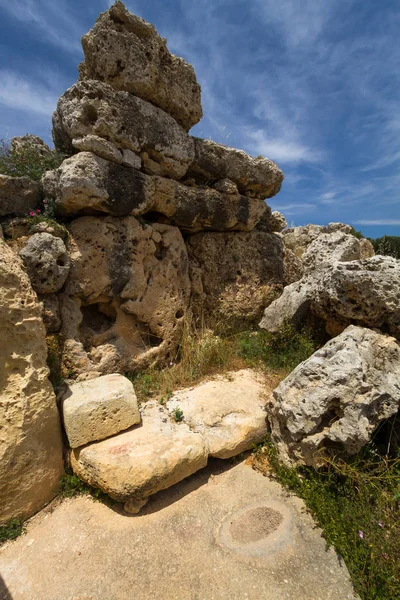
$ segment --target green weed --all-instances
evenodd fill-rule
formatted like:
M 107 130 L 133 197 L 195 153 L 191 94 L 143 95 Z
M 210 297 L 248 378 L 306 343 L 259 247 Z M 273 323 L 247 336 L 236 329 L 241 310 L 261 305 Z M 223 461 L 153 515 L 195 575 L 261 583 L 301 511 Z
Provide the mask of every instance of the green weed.
M 9 540 L 14 540 L 24 533 L 26 528 L 24 524 L 18 519 L 11 519 L 5 524 L 0 526 L 0 545 Z
M 179 422 L 183 420 L 184 416 L 183 411 L 178 407 L 176 407 L 172 412 L 172 414 L 176 422 Z
M 363 600 L 397 600 L 400 596 L 400 522 L 399 518 L 400 484 L 400 458 L 390 459 L 379 454 L 372 442 L 359 454 L 346 460 L 335 456 L 320 468 L 289 468 L 279 462 L 276 450 L 269 439 L 255 451 L 252 464 L 256 469 L 273 476 L 288 489 L 304 500 L 307 507 L 322 529 L 328 546 L 333 546 L 346 563 L 356 590 Z
M 18 150 L 13 149 L 10 141 L 0 137 L 0 174 L 17 177 L 26 176 L 34 180 L 40 180 L 42 176 L 46 171 L 58 168 L 65 157 L 64 155 L 53 149 L 48 152 L 44 152 L 34 143 L 26 143 Z
M 90 495 L 96 500 L 103 501 L 107 503 L 112 502 L 109 496 L 100 490 L 89 485 L 84 482 L 76 475 L 71 472 L 68 472 L 60 478 L 59 491 L 61 497 L 66 498 L 70 498 L 82 495 Z

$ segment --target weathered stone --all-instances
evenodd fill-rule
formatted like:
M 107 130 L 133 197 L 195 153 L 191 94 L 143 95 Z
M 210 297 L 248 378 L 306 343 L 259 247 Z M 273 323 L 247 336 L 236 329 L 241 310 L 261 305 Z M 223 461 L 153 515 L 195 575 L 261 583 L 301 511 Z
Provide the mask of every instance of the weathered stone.
M 209 453 L 213 457 L 226 459 L 250 449 L 265 438 L 267 431 L 266 414 L 265 410 L 266 398 L 262 378 L 251 370 L 243 370 L 230 375 L 228 379 L 221 377 L 211 381 L 205 382 L 195 387 L 176 392 L 167 404 L 167 408 L 172 415 L 177 408 L 183 412 L 183 422 L 189 425 L 190 429 L 202 435 Z
M 205 186 L 201 187 L 188 187 L 169 179 L 154 176 L 155 192 L 155 198 L 152 210 L 165 216 L 169 222 L 187 231 L 194 232 L 203 230 L 226 231 L 232 230 L 243 231 L 251 231 L 260 220 L 267 208 L 263 200 L 245 197 L 241 195 L 223 194 L 214 189 Z
M 55 333 L 59 331 L 61 327 L 60 309 L 58 297 L 56 294 L 47 294 L 39 297 L 43 307 L 42 314 L 44 324 L 46 328 L 47 333 Z
M 14 177 L 0 174 L 0 217 L 8 215 L 23 216 L 27 215 L 37 207 L 40 199 L 40 187 L 38 182 L 34 181 L 27 177 Z
M 140 170 L 142 165 L 142 162 L 140 157 L 129 149 L 123 149 L 122 152 L 122 165 Z
M 361 260 L 373 257 L 375 253 L 374 247 L 370 240 L 365 238 L 363 238 L 359 240 L 360 246 L 360 258 Z
M 337 261 L 346 261 L 359 260 L 361 257 L 361 247 L 360 242 L 355 236 L 347 234 L 341 231 L 337 231 L 332 233 L 322 233 L 315 238 L 308 246 L 302 256 L 302 260 L 304 267 L 306 273 L 322 267 L 327 267 Z
M 41 138 L 35 135 L 31 134 L 27 134 L 23 136 L 17 136 L 11 139 L 11 150 L 16 153 L 20 153 L 26 151 L 35 151 L 45 157 L 50 151 L 50 149 Z
M 62 399 L 62 406 L 64 426 L 71 448 L 77 448 L 93 441 L 98 441 L 109 437 L 140 423 L 140 414 L 137 399 L 132 383 L 125 377 L 119 374 L 111 374 L 87 381 L 71 384 Z
M 286 248 L 284 250 L 284 285 L 286 286 L 298 281 L 303 277 L 304 273 L 304 267 L 302 262 L 290 249 Z
M 64 242 L 59 238 L 47 233 L 37 233 L 30 237 L 20 252 L 21 257 L 27 270 L 29 276 L 33 287 L 35 291 L 41 294 L 47 294 L 59 291 L 64 284 L 68 275 L 70 266 L 70 260 Z
M 225 178 L 218 181 L 213 185 L 214 188 L 220 192 L 226 194 L 238 194 L 238 188 L 236 184 L 237 183 L 235 183 L 229 179 Z
M 287 223 L 286 219 L 282 213 L 278 211 L 273 211 L 271 217 L 271 228 L 273 232 L 281 233 L 284 229 L 286 229 L 288 224 Z
M 146 100 L 172 115 L 187 131 L 202 118 L 201 99 L 201 91 L 192 66 L 169 52 L 166 45 L 166 40 L 160 37 L 153 26 L 136 16 L 128 12 L 122 2 L 117 2 L 106 12 L 101 14 L 92 30 L 81 38 L 85 60 L 80 66 L 80 79 L 97 79 L 107 83 L 117 90 L 124 90 Z
M 142 412 L 142 426 L 102 441 L 94 443 L 71 453 L 71 462 L 74 472 L 82 479 L 91 485 L 99 488 L 116 500 L 125 502 L 125 511 L 136 513 L 145 503 L 149 496 L 178 482 L 207 465 L 208 452 L 201 435 L 194 432 L 184 423 L 175 423 L 158 403 L 147 403 Z
M 154 184 L 153 179 L 138 171 L 103 159 L 90 152 L 82 152 L 64 161 L 59 169 L 46 173 L 42 180 L 42 185 L 47 198 L 55 199 L 56 210 L 62 215 L 75 215 L 103 212 L 116 216 L 139 215 L 149 211 L 154 201 Z
M 400 261 L 388 256 L 376 256 L 362 261 L 340 262 L 334 263 L 320 275 L 314 287 L 312 306 L 312 311 L 326 322 L 328 332 L 336 333 L 343 330 L 350 323 L 366 326 L 387 329 L 396 337 L 400 337 Z
M 20 260 L 4 242 L 0 240 L 0 386 L 1 394 L 0 415 L 0 524 L 12 518 L 27 518 L 39 510 L 54 497 L 63 468 L 61 432 L 55 396 L 48 380 L 47 355 L 45 332 L 41 315 L 41 308 Z
M 151 211 L 153 220 L 157 219 L 178 226 L 186 231 L 195 232 L 203 229 L 220 230 L 252 230 L 268 208 L 262 200 L 238 195 L 222 194 L 216 190 L 208 187 L 188 187 L 171 179 L 147 175 L 132 168 L 125 167 L 105 160 L 87 152 L 82 152 L 64 161 L 58 171 L 46 173 L 42 183 L 47 198 L 54 198 L 57 210 L 61 215 L 75 215 L 85 213 L 105 212 L 115 216 L 140 215 Z
M 76 138 L 72 140 L 72 146 L 76 149 L 85 152 L 91 152 L 98 156 L 106 160 L 122 164 L 122 151 L 109 141 L 96 135 L 90 134 L 80 138 Z
M 110 217 L 82 217 L 72 222 L 69 228 L 71 239 L 69 248 L 71 257 L 71 270 L 61 302 L 62 308 L 63 333 L 65 340 L 64 361 L 67 367 L 78 373 L 95 371 L 103 373 L 124 372 L 148 366 L 171 355 L 180 339 L 189 301 L 190 289 L 187 253 L 181 233 L 177 228 L 162 224 L 142 225 L 132 216 L 121 219 Z
M 350 234 L 352 230 L 352 226 L 342 223 L 330 223 L 326 226 L 323 226 L 311 224 L 297 227 L 289 228 L 283 231 L 284 241 L 286 246 L 295 253 L 298 258 L 300 259 L 308 247 L 319 235 L 340 232 Z
M 268 159 L 254 159 L 243 151 L 221 145 L 211 141 L 193 137 L 195 144 L 195 158 L 190 167 L 190 174 L 201 182 L 213 183 L 226 178 L 234 182 L 237 186 L 240 193 L 245 195 L 261 198 L 270 198 L 279 192 L 283 179 L 283 174 L 276 164 Z
M 280 235 L 255 231 L 247 233 L 199 233 L 189 237 L 187 243 L 191 271 L 192 287 L 192 308 L 195 319 L 212 327 L 237 328 L 245 324 L 250 327 L 258 322 L 265 307 L 281 294 L 285 284 L 284 273 L 285 249 Z
M 300 365 L 274 390 L 269 413 L 273 439 L 284 462 L 304 463 L 308 465 L 318 465 L 329 453 L 330 449 L 350 455 L 355 454 L 370 440 L 379 423 L 397 413 L 400 406 L 400 345 L 395 339 L 361 327 L 349 326 L 343 333 L 329 342 Z
M 151 160 L 144 163 L 144 170 L 150 173 L 179 179 L 184 176 L 194 157 L 194 141 L 174 119 L 155 106 L 126 92 L 116 91 L 106 84 L 96 81 L 83 81 L 77 83 L 65 92 L 58 102 L 57 108 L 53 116 L 53 134 L 56 148 L 71 154 L 73 149 L 72 140 L 90 136 L 87 148 L 105 158 L 103 149 L 93 137 L 104 138 L 118 150 L 128 149 L 143 156 L 148 156 Z
M 351 324 L 387 329 L 396 337 L 400 336 L 400 261 L 390 257 L 376 256 L 369 259 L 344 262 L 329 263 L 309 273 L 299 281 L 285 288 L 281 296 L 266 308 L 259 327 L 276 332 L 286 320 L 298 322 L 304 319 L 309 309 L 318 317 L 325 322 L 327 331 L 332 335 L 337 335 Z

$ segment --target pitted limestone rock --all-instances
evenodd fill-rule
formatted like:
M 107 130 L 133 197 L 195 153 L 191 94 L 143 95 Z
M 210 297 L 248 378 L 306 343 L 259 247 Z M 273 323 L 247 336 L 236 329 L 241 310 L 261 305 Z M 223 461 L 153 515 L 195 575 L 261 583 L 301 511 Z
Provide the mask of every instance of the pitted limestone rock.
M 40 187 L 38 182 L 34 181 L 27 177 L 16 177 L 0 174 L 0 217 L 9 215 L 20 216 L 24 216 L 28 215 L 30 211 L 36 209 L 40 200 Z
M 77 448 L 94 441 L 98 441 L 112 436 L 141 422 L 137 399 L 132 383 L 125 377 L 119 374 L 110 374 L 98 378 L 71 384 L 62 399 L 62 408 L 64 425 L 71 448 Z
M 41 315 L 41 307 L 20 259 L 4 242 L 0 240 L 0 383 L 1 391 L 0 414 L 1 431 L 0 438 L 0 523 L 5 523 L 13 518 L 27 518 L 39 510 L 53 498 L 63 469 L 61 429 L 55 396 L 48 378 L 48 370 L 46 362 L 47 352 L 44 327 Z
M 59 238 L 47 233 L 37 233 L 29 238 L 27 242 L 21 250 L 20 254 L 28 273 L 35 291 L 41 294 L 48 294 L 56 292 L 60 290 L 64 284 L 68 276 L 70 265 L 70 259 L 63 241 Z
M 279 192 L 283 179 L 283 174 L 276 164 L 267 158 L 255 159 L 243 151 L 218 144 L 212 141 L 193 137 L 195 145 L 195 157 L 189 172 L 197 181 L 202 182 L 215 183 L 222 179 L 229 179 L 236 184 L 240 193 L 249 196 L 261 198 L 270 198 Z
M 283 231 L 284 241 L 286 246 L 295 253 L 298 258 L 302 258 L 302 256 L 312 242 L 321 234 L 330 234 L 340 232 L 350 234 L 352 230 L 352 226 L 341 223 L 334 223 L 333 222 L 325 226 L 310 224 L 303 226 L 288 228 Z
M 95 138 L 103 138 L 114 145 L 117 150 L 128 149 L 144 158 L 144 170 L 150 173 L 179 179 L 184 176 L 194 157 L 194 141 L 174 119 L 152 104 L 123 91 L 116 91 L 106 84 L 98 81 L 81 81 L 74 85 L 63 94 L 58 102 L 57 108 L 53 116 L 53 132 L 55 144 L 58 149 L 71 154 L 73 150 L 73 140 L 93 136 L 84 142 L 86 146 L 91 142 L 91 150 L 95 152 L 100 142 Z M 100 148 L 101 156 L 105 157 L 102 147 Z
M 219 377 L 211 381 L 202 383 L 196 387 L 177 391 L 167 403 L 167 407 L 171 415 L 176 408 L 183 412 L 183 420 L 192 430 L 202 435 L 211 457 L 226 459 L 250 449 L 265 438 L 267 429 L 265 406 L 267 398 L 264 389 L 262 378 L 249 369 L 230 374 L 227 378 Z
M 274 390 L 268 411 L 269 419 L 271 423 L 273 440 L 277 446 L 281 459 L 288 463 L 301 463 L 315 466 L 324 458 L 330 447 L 350 455 L 356 454 L 370 439 L 380 423 L 398 412 L 400 405 L 400 345 L 394 338 L 361 327 L 349 326 L 343 333 L 329 342 L 300 365 Z
M 116 90 L 123 90 L 150 102 L 173 116 L 187 131 L 202 118 L 201 91 L 192 66 L 169 52 L 166 45 L 166 40 L 160 37 L 154 27 L 140 18 L 128 12 L 122 2 L 116 2 L 109 10 L 100 15 L 93 28 L 82 39 L 82 43 L 85 59 L 80 66 L 80 79 L 96 79 L 108 83 Z
M 71 464 L 74 471 L 79 477 L 89 484 L 99 488 L 113 498 L 124 503 L 126 512 L 137 513 L 151 495 L 175 484 L 207 465 L 208 453 L 202 436 L 194 432 L 184 423 L 177 423 L 172 420 L 165 409 L 155 402 L 150 402 L 145 405 L 142 411 L 142 425 L 110 438 L 73 451 L 71 455 Z
M 139 223 L 133 216 L 122 219 L 110 217 L 82 217 L 73 221 L 69 227 L 70 236 L 71 271 L 61 302 L 61 309 L 65 342 L 64 363 L 79 373 L 96 371 L 104 374 L 134 370 L 153 364 L 172 355 L 181 336 L 189 301 L 190 289 L 187 253 L 181 233 L 177 228 L 161 224 L 145 225 Z

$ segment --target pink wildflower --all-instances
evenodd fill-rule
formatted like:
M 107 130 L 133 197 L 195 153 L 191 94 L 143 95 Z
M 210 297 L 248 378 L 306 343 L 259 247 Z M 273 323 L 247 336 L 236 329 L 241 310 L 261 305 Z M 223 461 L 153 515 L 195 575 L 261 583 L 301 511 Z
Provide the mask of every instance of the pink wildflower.
M 360 530 L 358 533 L 359 536 L 362 540 L 364 537 L 364 533 Z
M 36 213 L 40 213 L 41 212 L 40 209 L 36 209 Z
M 33 212 L 28 213 L 31 215 L 29 216 L 35 216 L 35 213 Z
M 382 521 L 379 521 L 378 523 L 379 527 L 383 527 L 383 525 Z

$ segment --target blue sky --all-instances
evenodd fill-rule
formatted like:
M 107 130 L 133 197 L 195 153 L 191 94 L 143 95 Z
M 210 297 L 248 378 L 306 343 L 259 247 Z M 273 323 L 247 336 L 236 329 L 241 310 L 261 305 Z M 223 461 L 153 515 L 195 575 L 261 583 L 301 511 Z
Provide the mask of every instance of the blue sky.
M 126 5 L 133 12 L 154 24 L 162 36 L 167 38 L 169 49 L 192 63 L 202 87 L 203 120 L 191 130 L 193 134 L 245 150 L 255 156 L 261 154 L 275 160 L 286 174 L 282 190 L 270 203 L 273 208 L 282 210 L 289 223 L 299 224 L 338 221 L 351 223 L 366 235 L 376 237 L 385 234 L 400 235 L 400 0 L 197 0 L 127 0 Z M 9 137 L 29 132 L 39 135 L 49 142 L 51 138 L 51 115 L 58 97 L 77 80 L 77 64 L 82 60 L 80 37 L 91 28 L 97 15 L 112 3 L 104 0 L 0 0 L 0 136 Z

